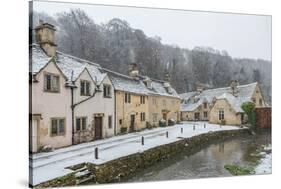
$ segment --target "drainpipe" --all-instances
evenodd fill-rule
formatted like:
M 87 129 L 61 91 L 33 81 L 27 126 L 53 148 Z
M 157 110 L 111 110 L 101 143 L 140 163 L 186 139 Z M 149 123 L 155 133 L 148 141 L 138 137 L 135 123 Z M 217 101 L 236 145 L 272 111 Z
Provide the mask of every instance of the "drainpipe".
M 74 107 L 75 109 L 74 102 L 73 88 L 74 89 L 72 86 L 71 91 L 71 109 L 72 113 L 71 111 L 72 121 L 72 145 L 74 145 Z
M 116 118 L 117 120 L 116 111 L 116 90 L 114 93 L 114 135 L 116 136 L 117 132 L 116 129 L 116 125 L 117 121 Z

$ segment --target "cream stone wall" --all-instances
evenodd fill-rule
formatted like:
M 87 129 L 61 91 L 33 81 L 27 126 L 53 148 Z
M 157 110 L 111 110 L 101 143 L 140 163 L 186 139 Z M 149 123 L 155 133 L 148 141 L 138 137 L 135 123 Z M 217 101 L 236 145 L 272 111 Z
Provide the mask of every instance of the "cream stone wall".
M 120 133 L 121 127 L 125 127 L 127 128 L 127 132 L 129 132 L 131 117 L 131 115 L 135 115 L 135 130 L 139 130 L 145 128 L 146 128 L 146 123 L 149 119 L 148 108 L 148 98 L 149 97 L 145 96 L 145 104 L 141 104 L 140 101 L 140 96 L 142 95 L 131 93 L 131 103 L 125 103 L 125 92 L 121 91 L 117 91 L 115 92 L 116 104 L 116 119 L 117 133 Z M 145 112 L 145 121 L 141 121 L 141 112 Z M 120 120 L 122 120 L 122 122 L 120 125 Z
M 252 100 L 255 101 L 255 106 L 258 107 L 262 107 L 266 106 L 265 102 L 260 89 L 259 85 L 257 85 L 254 92 L 252 96 Z M 261 99 L 261 103 L 260 105 L 260 101 Z
M 110 80 L 107 75 L 100 86 L 101 91 L 95 93 L 94 97 L 87 100 L 76 106 L 75 107 L 74 112 L 75 138 L 77 143 L 81 142 L 85 142 L 89 141 L 94 140 L 94 134 L 95 130 L 94 123 L 94 116 L 97 114 L 103 115 L 102 118 L 102 138 L 106 138 L 114 135 L 115 120 L 114 109 L 114 99 L 115 101 L 114 93 L 114 89 Z M 80 81 L 85 80 L 90 82 L 90 94 L 94 93 L 96 86 L 89 74 L 85 69 L 79 76 L 79 78 L 74 82 L 77 87 L 74 91 L 74 104 L 83 101 L 91 96 L 82 96 L 80 93 Z M 78 132 L 76 130 L 76 117 L 88 117 L 86 122 L 87 127 L 86 131 L 82 131 Z M 111 86 L 111 97 L 109 98 L 103 96 L 103 84 L 107 84 Z M 112 116 L 112 127 L 109 129 L 108 120 L 108 116 Z
M 241 123 L 241 115 L 240 113 L 236 113 L 227 101 L 228 100 L 222 99 L 218 99 L 210 111 L 210 117 L 209 122 L 211 123 L 220 124 L 221 122 L 219 119 L 219 110 L 222 109 L 224 110 L 224 120 L 226 121 L 225 124 L 232 125 L 240 125 Z
M 181 100 L 177 98 L 162 96 L 161 96 L 152 95 L 148 97 L 149 115 L 149 123 L 154 126 L 159 126 L 159 121 L 163 119 L 163 113 L 166 112 L 167 112 L 167 120 L 172 119 L 176 120 L 174 121 L 179 121 L 180 119 L 180 106 Z
M 181 114 L 181 119 L 184 121 L 194 121 L 195 119 L 195 113 L 199 113 L 199 120 L 204 121 L 208 121 L 209 119 L 210 109 L 210 105 L 211 104 L 207 103 L 207 107 L 205 109 L 203 102 L 200 106 L 193 111 L 182 111 Z M 207 112 L 207 117 L 204 116 L 204 112 Z
M 41 72 L 37 74 L 36 78 L 39 82 L 32 82 L 31 87 L 32 100 L 31 104 L 32 110 L 31 114 L 35 115 L 41 114 L 41 120 L 39 117 L 37 123 L 38 123 L 36 136 L 37 140 L 37 147 L 39 148 L 46 145 L 50 145 L 55 148 L 58 148 L 66 146 L 71 145 L 71 132 L 72 134 L 71 125 L 71 110 L 70 106 L 71 100 L 70 89 L 65 87 L 65 79 L 59 70 L 54 64 L 56 63 L 50 62 Z M 59 93 L 45 92 L 44 89 L 44 73 L 51 73 L 59 75 L 59 80 L 60 86 Z M 65 118 L 65 134 L 61 136 L 51 136 L 51 118 Z

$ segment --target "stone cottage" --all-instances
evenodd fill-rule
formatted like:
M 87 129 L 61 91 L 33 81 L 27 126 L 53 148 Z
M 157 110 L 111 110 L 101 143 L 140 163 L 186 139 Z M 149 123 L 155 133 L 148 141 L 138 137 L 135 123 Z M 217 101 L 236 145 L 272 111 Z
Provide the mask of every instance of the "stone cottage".
M 106 73 L 103 73 L 101 67 L 97 64 L 65 54 L 56 50 L 55 38 L 54 36 L 55 30 L 54 26 L 41 22 L 39 26 L 35 28 L 36 40 L 36 44 L 30 45 L 30 93 L 31 97 L 30 116 L 30 148 L 32 152 L 36 152 L 41 148 L 45 146 L 50 146 L 54 148 L 58 148 L 75 144 L 103 138 L 113 136 L 115 129 L 115 118 L 114 105 L 115 99 L 113 87 L 111 81 Z
M 221 120 L 225 120 L 226 124 L 230 124 L 237 125 L 241 124 L 244 118 L 244 113 L 240 106 L 245 102 L 251 102 L 255 103 L 256 107 L 262 107 L 266 106 L 263 96 L 258 83 L 253 83 L 245 85 L 239 85 L 238 80 L 233 80 L 229 87 L 205 90 L 203 89 L 192 92 L 181 94 L 179 95 L 182 97 L 181 112 L 181 119 L 188 121 L 201 120 L 208 121 L 211 123 L 221 123 Z
M 106 70 L 110 76 L 114 86 L 115 91 L 116 107 L 116 123 L 117 133 L 121 132 L 131 132 L 142 129 L 151 127 L 155 127 L 159 126 L 159 121 L 162 120 L 167 125 L 169 120 L 175 122 L 179 121 L 180 98 L 176 91 L 172 87 L 168 81 L 164 81 L 152 79 L 146 76 L 143 76 L 139 74 L 138 66 L 135 64 L 129 64 L 129 76 L 120 74 L 109 70 Z

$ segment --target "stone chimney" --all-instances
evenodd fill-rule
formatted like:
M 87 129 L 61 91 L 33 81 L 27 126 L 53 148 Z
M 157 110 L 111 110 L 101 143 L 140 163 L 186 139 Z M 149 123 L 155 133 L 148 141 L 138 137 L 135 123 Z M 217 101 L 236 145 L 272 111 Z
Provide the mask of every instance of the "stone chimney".
M 35 33 L 36 41 L 45 52 L 47 55 L 51 57 L 56 55 L 56 49 L 57 45 L 55 43 L 55 31 L 56 31 L 54 26 L 48 23 L 44 23 L 41 19 L 39 22 L 39 24 L 35 29 Z
M 232 80 L 230 84 L 230 92 L 233 96 L 237 97 L 239 92 L 238 89 L 239 84 L 238 80 Z
M 129 65 L 129 76 L 136 78 L 138 78 L 139 74 L 139 72 L 138 67 L 136 63 L 132 63 L 130 64 Z
M 196 91 L 199 95 L 204 89 L 204 86 L 199 84 L 197 84 L 196 87 Z
M 170 73 L 167 72 L 165 75 L 165 81 L 170 82 L 171 81 L 171 77 Z

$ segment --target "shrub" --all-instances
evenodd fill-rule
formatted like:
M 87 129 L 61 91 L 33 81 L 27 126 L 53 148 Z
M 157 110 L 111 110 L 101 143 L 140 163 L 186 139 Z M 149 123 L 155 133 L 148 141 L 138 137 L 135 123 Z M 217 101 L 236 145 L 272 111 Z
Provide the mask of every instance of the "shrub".
M 168 126 L 176 125 L 175 124 L 175 120 L 173 119 L 169 119 L 168 122 Z
M 153 124 L 152 126 L 149 122 L 146 122 L 146 128 L 148 129 L 152 129 L 153 128 Z
M 248 117 L 248 119 L 249 123 L 253 126 L 255 126 L 256 120 L 255 108 L 255 104 L 251 102 L 245 102 L 247 103 L 243 103 L 241 107 Z
M 127 131 L 127 127 L 121 127 L 120 131 L 122 132 L 120 133 L 126 133 Z
M 159 127 L 166 127 L 167 125 L 166 124 L 166 120 L 163 120 L 163 119 L 159 121 Z
M 223 118 L 221 121 L 221 125 L 225 125 L 226 123 L 226 122 Z

